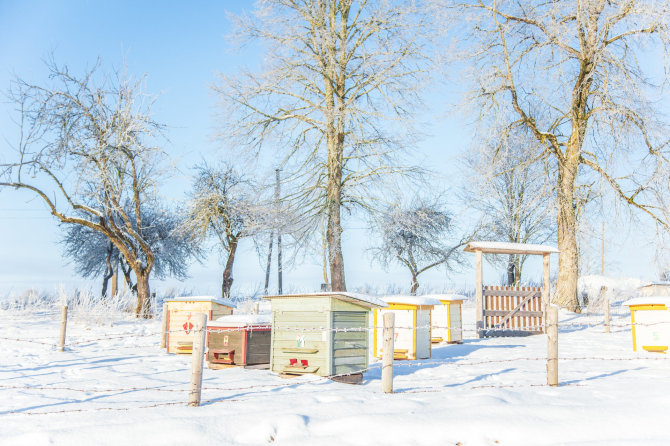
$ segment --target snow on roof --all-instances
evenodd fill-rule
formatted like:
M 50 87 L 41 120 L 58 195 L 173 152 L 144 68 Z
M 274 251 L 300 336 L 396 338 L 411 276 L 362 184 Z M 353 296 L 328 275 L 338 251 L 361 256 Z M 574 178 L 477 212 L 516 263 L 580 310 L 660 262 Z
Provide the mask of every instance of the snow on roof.
M 542 245 L 504 242 L 486 241 L 476 241 L 468 243 L 464 249 L 464 251 L 469 252 L 481 251 L 485 253 L 516 254 L 535 254 L 558 253 L 559 251 L 556 247 L 548 245 Z
M 666 305 L 666 307 L 670 307 L 670 296 L 646 296 L 644 297 L 640 297 L 634 298 L 623 303 L 623 305 L 627 306 L 640 305 Z
M 181 297 L 174 297 L 176 298 L 166 300 L 165 302 L 211 302 L 216 303 L 233 308 L 236 308 L 236 306 L 231 300 L 218 298 L 213 296 L 183 296 Z
M 647 283 L 641 286 L 641 287 L 652 286 L 670 286 L 670 282 L 661 281 L 659 282 L 653 282 Z
M 320 292 L 316 293 L 304 293 L 292 294 L 278 295 L 264 296 L 263 299 L 284 298 L 321 297 L 331 297 L 357 304 L 361 304 L 369 308 L 378 307 L 387 307 L 386 303 L 378 298 L 364 294 L 345 292 Z
M 415 305 L 433 305 L 441 305 L 441 303 L 438 299 L 431 296 L 415 296 L 395 295 L 390 296 L 385 296 L 381 298 L 384 302 L 389 303 Z
M 271 314 L 237 314 L 235 315 L 226 315 L 208 323 L 208 326 L 235 326 L 262 325 L 267 325 L 271 324 Z
M 431 298 L 436 299 L 442 302 L 443 301 L 454 301 L 467 300 L 467 296 L 462 295 L 458 294 L 427 294 L 429 295 L 424 295 L 421 297 Z

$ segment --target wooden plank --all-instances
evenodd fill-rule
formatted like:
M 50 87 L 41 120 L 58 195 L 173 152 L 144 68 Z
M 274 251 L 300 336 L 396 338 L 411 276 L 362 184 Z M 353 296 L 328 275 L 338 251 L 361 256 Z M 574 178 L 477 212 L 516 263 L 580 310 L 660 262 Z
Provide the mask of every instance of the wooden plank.
M 333 362 L 334 366 L 347 365 L 359 365 L 359 370 L 365 368 L 365 359 L 359 356 L 357 357 L 348 357 L 334 358 Z
M 485 296 L 526 296 L 530 290 L 525 291 L 523 290 L 485 290 L 484 293 Z M 538 288 L 534 287 L 532 288 L 536 288 L 531 291 L 538 293 L 538 297 L 542 291 Z
M 367 348 L 349 348 L 345 349 L 339 349 L 334 351 L 333 358 L 352 357 L 358 357 L 360 358 L 367 354 Z
M 528 295 L 524 299 L 524 300 L 518 303 L 514 307 L 511 312 L 504 316 L 500 325 L 508 321 L 517 313 L 518 313 L 522 306 L 526 304 L 528 301 L 534 297 L 534 291 L 530 291 Z M 527 314 L 520 314 L 516 317 L 522 317 L 527 316 Z M 514 297 L 513 299 L 517 301 L 520 300 L 520 297 Z M 510 308 L 514 301 L 510 298 Z M 516 328 L 513 322 L 512 324 L 508 324 L 513 328 Z
M 513 317 L 538 317 L 542 315 L 542 311 L 518 311 Z M 511 312 L 508 310 L 488 310 L 483 313 L 487 316 L 498 317 L 503 317 L 509 314 Z

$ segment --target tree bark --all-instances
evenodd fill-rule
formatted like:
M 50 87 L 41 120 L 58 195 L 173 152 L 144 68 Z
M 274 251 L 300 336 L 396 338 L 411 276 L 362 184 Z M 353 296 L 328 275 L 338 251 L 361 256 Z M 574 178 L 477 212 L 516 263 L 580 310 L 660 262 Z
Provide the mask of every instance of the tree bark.
M 555 303 L 571 311 L 577 311 L 579 307 L 577 297 L 578 263 L 577 228 L 575 207 L 574 203 L 575 183 L 578 163 L 559 163 L 558 174 L 557 204 L 558 208 L 557 218 L 559 259 L 557 288 Z
M 136 317 L 150 318 L 150 287 L 149 283 L 150 269 L 148 268 L 140 272 L 135 271 L 137 278 L 136 288 L 137 296 Z
M 232 274 L 233 272 L 233 267 L 236 251 L 238 244 L 238 239 L 234 239 L 229 242 L 229 251 L 227 260 L 226 265 L 222 274 L 222 298 L 228 298 L 230 295 L 230 290 L 232 286 L 233 280 Z
M 108 282 L 110 278 L 115 274 L 112 267 L 111 258 L 113 251 L 113 244 L 107 248 L 107 255 L 105 260 L 106 264 L 106 268 L 103 277 L 103 281 L 101 293 L 101 296 L 103 299 L 107 297 L 107 292 Z
M 412 273 L 412 281 L 410 293 L 412 296 L 416 295 L 416 293 L 419 287 L 418 278 L 418 276 L 414 273 Z

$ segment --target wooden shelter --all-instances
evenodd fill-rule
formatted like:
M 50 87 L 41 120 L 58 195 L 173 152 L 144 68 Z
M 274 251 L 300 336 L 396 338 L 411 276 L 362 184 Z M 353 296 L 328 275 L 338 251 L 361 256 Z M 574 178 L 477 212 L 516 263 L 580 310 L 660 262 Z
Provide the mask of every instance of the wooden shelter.
M 476 329 L 478 337 L 493 336 L 522 335 L 531 334 L 543 331 L 546 309 L 550 301 L 550 278 L 549 274 L 550 254 L 560 252 L 554 246 L 528 244 L 484 241 L 484 242 L 469 242 L 463 250 L 467 252 L 474 252 L 476 256 Z M 543 255 L 543 286 L 540 290 L 521 287 L 483 287 L 482 254 L 496 254 Z
M 232 314 L 235 305 L 230 301 L 210 296 L 186 296 L 164 301 L 167 305 L 167 337 L 166 344 L 168 353 L 173 353 L 190 354 L 192 350 L 193 334 L 192 330 L 194 326 L 192 319 L 194 314 L 199 313 L 205 313 L 209 321 L 227 315 Z
M 444 294 L 440 295 L 428 295 L 423 297 L 429 297 L 437 299 L 441 304 L 434 307 L 431 313 L 431 323 L 432 327 L 431 334 L 431 343 L 436 344 L 445 342 L 448 343 L 461 343 L 463 338 L 462 335 L 462 303 L 466 300 L 466 296 L 455 294 Z
M 312 373 L 322 376 L 330 376 L 355 372 L 368 368 L 368 322 L 370 309 L 386 306 L 384 302 L 370 296 L 344 292 L 323 292 L 323 293 L 268 296 L 263 298 L 271 301 L 272 313 L 271 370 L 276 373 L 289 374 L 301 374 Z
M 441 305 L 440 301 L 432 297 L 418 296 L 388 296 L 380 299 L 388 304 L 388 308 L 374 310 L 374 355 L 378 358 L 382 358 L 383 330 L 380 326 L 385 312 L 394 312 L 395 319 L 394 359 L 426 359 L 431 357 L 431 312 L 435 306 Z
M 223 316 L 207 325 L 207 358 L 210 368 L 218 368 L 218 365 L 230 365 L 262 367 L 269 368 L 270 360 L 271 326 L 271 314 L 243 314 Z

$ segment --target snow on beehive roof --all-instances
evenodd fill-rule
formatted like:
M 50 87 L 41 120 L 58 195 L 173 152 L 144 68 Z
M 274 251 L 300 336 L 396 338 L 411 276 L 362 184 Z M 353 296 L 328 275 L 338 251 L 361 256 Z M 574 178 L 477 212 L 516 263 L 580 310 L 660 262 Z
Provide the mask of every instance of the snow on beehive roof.
M 436 299 L 440 301 L 454 301 L 467 300 L 467 296 L 456 294 L 451 293 L 449 294 L 432 294 L 424 295 L 421 297 L 432 298 Z
M 670 307 L 670 296 L 646 296 L 634 298 L 623 303 L 623 305 L 627 306 L 640 305 L 665 305 Z
M 390 296 L 385 296 L 381 298 L 384 302 L 389 303 L 415 305 L 434 305 L 441 305 L 441 302 L 437 298 L 430 296 L 417 296 L 395 295 Z
M 230 300 L 220 298 L 212 296 L 182 296 L 167 300 L 164 302 L 211 302 L 230 307 L 235 309 L 236 305 Z
M 542 245 L 518 243 L 487 241 L 475 241 L 467 244 L 463 251 L 470 252 L 480 251 L 484 253 L 515 254 L 537 254 L 558 253 L 559 251 L 556 247 L 548 245 Z
M 271 314 L 237 314 L 233 315 L 229 315 L 223 316 L 209 323 L 208 326 L 237 326 L 260 325 L 267 325 L 271 323 Z
M 347 292 L 320 292 L 316 293 L 307 293 L 289 294 L 264 296 L 263 299 L 286 298 L 302 298 L 331 297 L 341 300 L 350 302 L 371 308 L 376 307 L 387 307 L 386 303 L 378 298 L 373 296 L 363 294 Z

